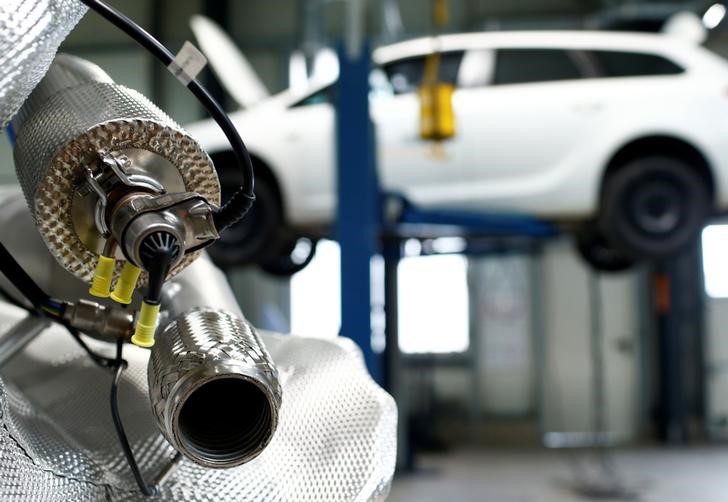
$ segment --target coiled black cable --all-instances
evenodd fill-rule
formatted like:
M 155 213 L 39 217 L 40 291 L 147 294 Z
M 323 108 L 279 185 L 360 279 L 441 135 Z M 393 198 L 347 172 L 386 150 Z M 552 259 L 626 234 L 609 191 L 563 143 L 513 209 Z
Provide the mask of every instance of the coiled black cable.
M 237 160 L 243 170 L 244 178 L 242 187 L 229 198 L 213 216 L 217 232 L 221 233 L 230 226 L 243 218 L 255 201 L 254 188 L 254 170 L 251 158 L 243 141 L 224 110 L 200 83 L 193 79 L 187 86 L 192 93 L 204 107 L 222 130 L 230 144 Z M 163 64 L 167 67 L 173 61 L 174 57 L 170 51 L 150 34 L 122 13 L 99 0 L 79 0 L 84 4 L 131 37 Z

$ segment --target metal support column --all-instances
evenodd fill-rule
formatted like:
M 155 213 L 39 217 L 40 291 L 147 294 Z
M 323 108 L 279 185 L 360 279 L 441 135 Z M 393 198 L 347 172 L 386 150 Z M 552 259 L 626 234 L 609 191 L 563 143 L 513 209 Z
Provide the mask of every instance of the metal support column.
M 341 334 L 354 340 L 362 350 L 369 371 L 375 380 L 381 382 L 381 371 L 380 356 L 372 351 L 371 294 L 371 277 L 370 262 L 377 249 L 377 242 L 380 223 L 380 199 L 376 174 L 374 132 L 369 114 L 368 81 L 371 62 L 370 50 L 367 44 L 362 44 L 357 54 L 352 54 L 349 47 L 339 47 L 340 74 L 336 89 L 336 110 L 337 212 L 335 234 L 341 250 Z
M 695 245 L 684 253 L 656 265 L 654 274 L 657 344 L 658 380 L 658 405 L 657 422 L 659 439 L 669 443 L 680 443 L 690 439 L 690 423 L 700 423 L 703 415 L 704 384 L 703 377 L 703 328 L 702 279 L 699 246 Z
M 402 240 L 393 236 L 386 236 L 383 241 L 383 245 L 385 292 L 385 334 L 386 340 L 383 373 L 383 386 L 390 393 L 397 403 L 399 417 L 397 435 L 397 459 L 396 468 L 401 471 L 413 471 L 415 467 L 414 453 L 410 443 L 409 414 L 408 398 L 403 390 L 403 363 L 399 347 L 398 324 L 399 317 L 398 310 L 398 266 L 402 256 Z

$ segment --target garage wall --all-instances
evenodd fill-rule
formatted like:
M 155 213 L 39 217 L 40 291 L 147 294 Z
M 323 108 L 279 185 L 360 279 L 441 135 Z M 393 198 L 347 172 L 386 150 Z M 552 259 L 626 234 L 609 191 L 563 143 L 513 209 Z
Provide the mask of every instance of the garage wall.
M 585 432 L 593 431 L 593 368 L 591 356 L 591 333 L 589 272 L 574 253 L 570 241 L 563 239 L 547 246 L 543 256 L 542 271 L 543 354 L 541 386 L 542 412 L 542 425 L 544 432 L 578 431 Z M 607 419 L 607 427 L 618 440 L 626 441 L 635 439 L 640 431 L 641 405 L 643 400 L 640 367 L 640 290 L 638 273 L 604 275 L 597 279 L 603 307 L 602 323 Z
M 484 438 L 489 444 L 503 434 L 520 444 L 541 441 L 541 434 L 551 432 L 594 432 L 594 398 L 589 291 L 590 273 L 576 254 L 569 238 L 562 238 L 546 244 L 541 255 L 507 254 L 470 259 L 468 272 L 472 323 L 470 348 L 467 353 L 445 357 L 421 357 L 416 364 L 408 364 L 404 384 L 410 392 L 409 409 L 421 418 L 436 417 L 442 434 L 454 441 L 469 441 Z M 650 422 L 649 371 L 642 370 L 646 320 L 640 316 L 646 302 L 642 270 L 627 273 L 602 276 L 596 280 L 603 302 L 602 325 L 607 429 L 618 442 L 638 440 Z M 522 424 L 517 436 L 508 436 L 515 428 L 502 428 L 506 424 Z M 527 425 L 540 421 L 540 431 Z
M 728 324 L 728 298 L 707 298 L 706 303 L 706 332 L 707 336 L 706 351 L 706 428 L 713 439 L 728 439 L 728 334 L 725 329 Z
M 714 297 L 708 296 L 707 291 L 704 298 L 705 312 L 705 384 L 706 400 L 705 404 L 706 428 L 712 439 L 728 440 L 728 297 L 716 295 L 725 294 L 725 287 L 720 291 L 713 291 Z M 711 274 L 710 280 L 715 285 L 728 285 L 728 268 L 721 266 L 725 259 L 725 244 L 728 240 L 724 237 L 723 246 L 718 242 L 709 243 L 704 237 L 703 244 L 703 250 L 706 258 L 711 255 L 715 258 L 706 260 L 706 264 L 711 263 L 704 270 L 705 275 Z M 728 220 L 722 218 L 714 223 L 727 226 L 715 227 L 725 236 L 728 232 Z M 711 249 L 711 245 L 716 247 Z
M 469 286 L 471 306 L 471 350 L 475 359 L 477 407 L 479 415 L 493 417 L 533 417 L 537 410 L 537 389 L 536 324 L 537 310 L 533 293 L 537 280 L 533 272 L 539 258 L 525 254 L 513 254 L 471 259 L 469 266 Z

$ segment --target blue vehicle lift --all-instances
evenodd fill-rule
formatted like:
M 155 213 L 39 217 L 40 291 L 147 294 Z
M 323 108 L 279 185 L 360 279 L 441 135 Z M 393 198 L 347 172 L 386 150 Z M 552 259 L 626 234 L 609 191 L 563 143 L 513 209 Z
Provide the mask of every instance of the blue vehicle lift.
M 534 218 L 518 215 L 490 215 L 463 211 L 423 210 L 413 205 L 403 195 L 383 193 L 378 182 L 376 163 L 375 133 L 369 112 L 369 73 L 372 65 L 369 44 L 363 44 L 359 55 L 351 59 L 342 46 L 339 50 L 340 74 L 336 90 L 336 118 L 337 206 L 335 236 L 341 248 L 341 333 L 355 341 L 362 350 L 366 364 L 374 379 L 390 388 L 393 380 L 391 354 L 399 351 L 396 342 L 396 267 L 401 257 L 401 244 L 404 239 L 448 235 L 506 238 L 510 237 L 547 238 L 558 234 L 557 229 L 551 224 Z M 387 364 L 382 355 L 372 350 L 371 258 L 381 252 L 385 259 L 385 295 Z M 396 211 L 385 220 L 383 206 L 396 206 Z
M 414 464 L 413 453 L 409 447 L 405 402 L 401 397 L 399 370 L 401 366 L 397 328 L 397 268 L 402 256 L 402 242 L 412 238 L 424 239 L 445 236 L 462 236 L 470 243 L 480 243 L 467 248 L 464 253 L 479 254 L 520 246 L 524 243 L 556 236 L 559 232 L 552 224 L 533 218 L 520 215 L 491 215 L 461 211 L 421 210 L 399 194 L 384 193 L 379 185 L 376 166 L 375 132 L 369 113 L 368 83 L 371 61 L 369 45 L 364 44 L 356 57 L 350 58 L 342 46 L 339 50 L 340 74 L 336 90 L 336 119 L 337 209 L 334 233 L 341 250 L 341 334 L 352 339 L 361 349 L 368 369 L 373 378 L 392 394 L 398 404 L 401 418 L 398 431 L 398 467 L 411 470 Z M 384 353 L 375 351 L 373 347 L 371 259 L 378 253 L 384 257 L 384 283 L 385 343 Z

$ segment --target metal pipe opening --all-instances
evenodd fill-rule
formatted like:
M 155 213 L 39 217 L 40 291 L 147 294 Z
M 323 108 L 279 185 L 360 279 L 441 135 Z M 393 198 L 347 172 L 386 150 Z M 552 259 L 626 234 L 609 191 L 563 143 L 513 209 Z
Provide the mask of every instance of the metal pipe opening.
M 152 350 L 148 371 L 151 404 L 159 429 L 175 449 L 204 467 L 225 468 L 244 464 L 259 455 L 271 441 L 278 424 L 282 393 L 277 371 L 255 329 L 241 317 L 227 311 L 204 308 L 189 311 L 176 317 L 163 328 Z
M 191 393 L 181 407 L 178 419 L 179 434 L 175 434 L 184 448 L 194 455 L 216 463 L 238 463 L 257 454 L 263 445 L 267 444 L 275 428 L 273 424 L 273 411 L 265 392 L 255 383 L 246 379 L 237 377 L 223 377 L 203 384 Z

